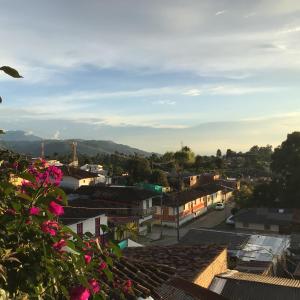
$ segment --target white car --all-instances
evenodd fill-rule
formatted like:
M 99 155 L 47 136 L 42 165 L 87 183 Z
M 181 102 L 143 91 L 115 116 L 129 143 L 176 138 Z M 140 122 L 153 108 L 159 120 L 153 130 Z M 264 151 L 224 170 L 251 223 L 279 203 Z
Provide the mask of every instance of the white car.
M 231 215 L 226 219 L 226 224 L 230 225 L 234 225 L 235 224 L 234 217 L 235 216 Z
M 224 203 L 218 202 L 217 204 L 216 202 L 215 209 L 216 210 L 223 210 L 225 207 Z

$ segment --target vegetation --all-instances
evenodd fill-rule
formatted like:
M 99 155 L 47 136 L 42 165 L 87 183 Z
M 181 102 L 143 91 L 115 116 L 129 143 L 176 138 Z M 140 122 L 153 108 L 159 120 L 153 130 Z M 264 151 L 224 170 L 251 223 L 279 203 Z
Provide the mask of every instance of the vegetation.
M 63 214 L 63 206 L 67 204 L 65 194 L 57 187 L 62 177 L 61 169 L 51 166 L 47 166 L 44 161 L 38 161 L 32 164 L 7 152 L 1 152 L 1 161 L 0 196 L 2 200 L 0 204 L 0 286 L 8 298 L 21 299 L 51 299 L 55 298 L 86 299 L 90 296 L 95 299 L 105 299 L 116 293 L 120 295 L 133 292 L 128 288 L 128 283 L 122 280 L 114 281 L 114 277 L 112 272 L 113 262 L 120 254 L 118 247 L 110 243 L 103 245 L 98 240 L 93 238 L 88 234 L 79 236 L 67 227 L 60 223 L 58 217 Z M 17 178 L 23 178 L 22 186 L 14 186 L 12 179 Z M 106 226 L 101 229 L 106 230 Z

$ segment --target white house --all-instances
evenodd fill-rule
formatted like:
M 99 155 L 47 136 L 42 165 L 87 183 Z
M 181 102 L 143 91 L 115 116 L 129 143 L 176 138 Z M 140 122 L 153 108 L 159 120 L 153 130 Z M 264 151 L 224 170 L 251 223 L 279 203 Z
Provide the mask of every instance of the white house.
M 94 209 L 96 210 L 86 210 L 82 208 L 69 206 L 65 207 L 65 211 L 64 215 L 60 217 L 60 220 L 77 234 L 81 235 L 88 232 L 92 233 L 95 237 L 99 237 L 105 234 L 101 228 L 101 225 L 108 225 L 108 219 L 105 213 L 100 210 Z
M 98 176 L 98 174 L 93 173 L 89 172 L 76 168 L 68 166 L 63 166 L 62 168 L 63 176 L 62 180 L 60 184 L 61 187 L 73 190 L 75 190 L 84 185 L 93 185 L 101 183 L 103 183 L 103 178 Z

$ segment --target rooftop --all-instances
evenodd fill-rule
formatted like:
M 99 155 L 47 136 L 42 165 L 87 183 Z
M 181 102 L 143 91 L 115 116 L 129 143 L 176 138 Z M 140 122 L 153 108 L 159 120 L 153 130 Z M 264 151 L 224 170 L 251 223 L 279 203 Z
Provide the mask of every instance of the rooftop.
M 98 177 L 98 175 L 94 173 L 83 170 L 82 170 L 78 168 L 73 167 L 64 165 L 61 168 L 62 171 L 64 176 L 69 176 L 74 178 L 79 179 L 91 178 Z
M 185 236 L 180 239 L 180 244 L 187 245 L 206 245 L 213 244 L 226 246 L 230 250 L 238 250 L 244 247 L 251 236 L 250 234 L 233 232 L 223 231 L 208 229 L 191 229 Z
M 284 299 L 293 300 L 300 299 L 300 281 L 298 280 L 277 277 L 273 277 L 240 272 L 236 271 L 230 271 L 216 276 L 211 285 L 210 290 L 222 295 L 231 300 L 266 300 L 264 299 L 280 300 Z
M 293 219 L 293 210 L 289 209 L 285 209 L 265 208 L 247 208 L 249 209 L 244 209 L 239 212 L 235 215 L 235 221 L 239 222 L 260 224 L 279 225 L 288 225 L 292 223 Z
M 172 246 L 153 246 L 138 248 L 128 248 L 124 250 L 124 255 L 131 259 L 135 259 L 150 263 L 152 263 L 170 266 L 176 270 L 176 275 L 188 281 L 194 281 L 203 270 L 210 264 L 225 250 L 225 247 L 215 246 L 216 245 L 189 246 L 176 245 Z
M 113 186 L 114 187 L 106 186 L 101 186 L 96 185 L 92 186 L 82 186 L 74 192 L 80 195 L 88 196 L 91 198 L 95 199 L 113 201 L 121 203 L 136 203 L 153 197 L 157 197 L 157 193 L 147 190 L 137 188 L 133 187 L 129 187 Z

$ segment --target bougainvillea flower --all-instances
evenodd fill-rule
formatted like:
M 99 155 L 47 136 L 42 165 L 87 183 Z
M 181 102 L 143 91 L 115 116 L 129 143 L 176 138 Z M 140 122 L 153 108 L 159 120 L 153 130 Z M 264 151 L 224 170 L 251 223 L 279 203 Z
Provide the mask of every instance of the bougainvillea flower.
M 29 210 L 29 214 L 32 215 L 38 215 L 40 212 L 40 208 L 36 207 L 31 207 Z
M 48 221 L 44 221 L 41 226 L 41 230 L 45 233 L 49 233 L 50 235 L 54 236 L 58 233 L 57 232 L 59 226 L 57 222 L 56 221 L 46 220 Z
M 98 293 L 100 290 L 100 285 L 96 279 L 91 279 L 87 282 L 89 282 L 91 290 L 93 293 Z
M 70 299 L 73 300 L 88 300 L 90 296 L 90 291 L 86 288 L 82 286 L 77 286 L 79 287 L 73 287 L 70 292 Z
M 53 248 L 58 251 L 61 251 L 62 247 L 66 246 L 67 245 L 65 240 L 63 239 L 61 239 L 61 240 L 53 244 Z
M 107 268 L 107 264 L 104 262 L 102 262 L 99 266 L 99 268 L 101 271 Z
M 64 214 L 64 210 L 62 206 L 58 204 L 54 201 L 51 201 L 49 204 L 48 208 L 51 213 L 57 216 L 63 215 Z
M 84 255 L 85 263 L 88 264 L 91 262 L 92 257 L 89 255 Z

